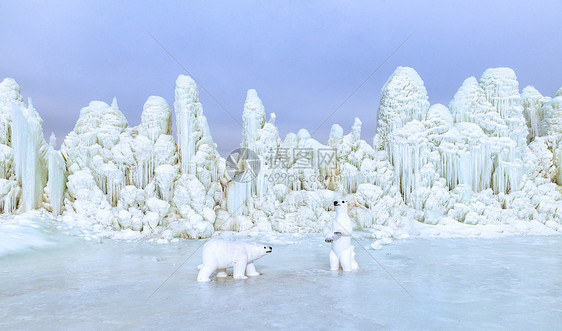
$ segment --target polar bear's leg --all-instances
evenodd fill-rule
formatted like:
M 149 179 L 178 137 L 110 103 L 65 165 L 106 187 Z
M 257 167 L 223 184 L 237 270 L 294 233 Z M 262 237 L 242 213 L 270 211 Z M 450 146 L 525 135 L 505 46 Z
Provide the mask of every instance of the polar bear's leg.
M 343 252 L 342 252 L 340 256 L 340 260 L 342 267 L 343 271 L 349 271 L 353 270 L 353 247 L 350 247 Z
M 224 278 L 228 276 L 226 270 L 227 269 L 219 269 L 218 268 L 216 277 L 219 278 Z
M 210 280 L 210 276 L 216 269 L 216 268 L 203 265 L 200 270 L 198 275 L 197 280 L 199 282 L 209 282 Z
M 261 273 L 257 272 L 253 263 L 249 263 L 246 267 L 246 275 L 249 276 L 259 276 L 260 274 Z
M 354 246 L 352 246 L 352 269 L 355 270 L 359 269 L 358 263 L 357 263 L 355 259 L 355 255 Z
M 329 256 L 330 266 L 330 270 L 336 271 L 334 270 L 339 270 L 339 260 L 337 256 L 333 250 L 331 250 Z
M 245 260 L 237 260 L 239 261 L 235 261 L 233 267 L 233 273 L 234 279 L 240 280 L 241 279 L 245 279 L 249 278 L 244 275 L 246 269 L 247 261 Z

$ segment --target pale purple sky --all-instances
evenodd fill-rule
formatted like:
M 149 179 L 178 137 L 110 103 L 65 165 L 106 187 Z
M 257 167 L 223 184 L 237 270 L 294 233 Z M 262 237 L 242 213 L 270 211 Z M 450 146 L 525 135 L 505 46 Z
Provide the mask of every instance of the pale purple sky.
M 183 71 L 149 36 L 154 35 L 209 91 L 240 122 L 247 89 L 256 88 L 268 113 L 275 112 L 282 139 L 289 132 L 305 128 L 312 132 L 335 110 L 392 51 L 412 33 L 412 38 L 316 132 L 315 137 L 325 144 L 331 124 L 338 123 L 348 132 L 355 116 L 363 121 L 363 138 L 370 142 L 376 127 L 376 111 L 382 86 L 397 66 L 412 66 L 425 82 L 431 103 L 448 103 L 464 79 L 470 76 L 479 77 L 487 67 L 509 66 L 515 70 L 521 86 L 534 85 L 544 95 L 552 96 L 562 84 L 562 18 L 562 1 L 300 1 L 296 3 L 285 1 L 178 1 L 174 2 L 106 1 L 1 1 L 0 6 L 0 78 L 11 77 L 19 82 L 25 97 L 30 97 L 43 119 L 46 136 L 53 130 L 59 140 L 73 129 L 81 108 L 93 100 L 111 101 L 115 95 L 130 125 L 138 125 L 143 104 L 150 95 L 161 95 L 173 108 L 175 79 Z M 222 155 L 237 147 L 240 141 L 241 127 L 200 87 L 200 98 L 214 138 Z

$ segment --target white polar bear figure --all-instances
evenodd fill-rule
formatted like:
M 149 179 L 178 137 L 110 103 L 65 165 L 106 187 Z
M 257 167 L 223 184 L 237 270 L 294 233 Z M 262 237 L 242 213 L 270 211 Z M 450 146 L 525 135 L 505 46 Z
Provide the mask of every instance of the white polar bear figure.
M 268 253 L 272 253 L 272 247 L 242 242 L 224 240 L 220 239 L 212 239 L 204 245 L 202 255 L 203 261 L 197 279 L 200 282 L 210 282 L 210 276 L 214 271 L 218 270 L 217 277 L 227 277 L 226 268 L 233 268 L 233 273 L 234 279 L 247 279 L 246 275 L 249 276 L 257 276 L 261 274 L 256 271 L 253 262 Z
M 355 258 L 354 246 L 351 245 L 352 225 L 351 219 L 349 218 L 347 208 L 347 201 L 343 200 L 335 200 L 334 204 L 336 211 L 336 218 L 332 223 L 330 231 L 326 236 L 325 241 L 331 243 L 331 249 L 329 257 L 330 265 L 330 270 L 339 270 L 340 266 L 345 271 L 349 271 L 358 269 L 358 265 Z

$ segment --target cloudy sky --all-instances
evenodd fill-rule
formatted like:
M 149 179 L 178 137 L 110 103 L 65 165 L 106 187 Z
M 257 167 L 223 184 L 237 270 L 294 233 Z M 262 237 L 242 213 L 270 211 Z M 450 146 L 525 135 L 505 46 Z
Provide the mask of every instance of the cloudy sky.
M 464 79 L 470 76 L 479 77 L 487 67 L 509 66 L 515 70 L 521 86 L 534 85 L 542 94 L 552 96 L 562 84 L 562 19 L 562 1 L 300 1 L 170 1 L 161 3 L 132 1 L 1 1 L 0 7 L 0 78 L 11 77 L 18 81 L 25 96 L 30 97 L 43 119 L 46 136 L 54 131 L 60 141 L 73 128 L 81 109 L 92 100 L 111 101 L 115 95 L 130 125 L 138 125 L 143 104 L 150 95 L 161 95 L 172 107 L 176 77 L 185 72 L 158 44 L 151 35 L 209 91 L 200 90 L 200 97 L 215 140 L 223 154 L 238 146 L 242 127 L 230 117 L 240 120 L 247 88 L 257 90 L 268 112 L 275 112 L 281 136 L 304 127 L 322 142 L 326 142 L 331 124 L 338 123 L 348 132 L 355 116 L 363 121 L 363 138 L 371 141 L 376 125 L 376 111 L 382 85 L 398 65 L 413 67 L 425 82 L 431 103 L 448 103 Z M 380 65 L 379 69 L 333 116 L 328 117 Z M 410 39 L 383 65 L 384 60 L 411 35 Z

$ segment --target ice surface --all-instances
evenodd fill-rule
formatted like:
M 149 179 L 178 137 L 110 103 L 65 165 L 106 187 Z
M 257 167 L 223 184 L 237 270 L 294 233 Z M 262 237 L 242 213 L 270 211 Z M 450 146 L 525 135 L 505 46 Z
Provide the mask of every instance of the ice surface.
M 4 259 L 8 256 L 15 254 L 27 254 L 33 251 L 37 252 L 44 249 L 55 245 L 56 241 L 54 232 L 52 231 L 54 227 L 50 219 L 37 214 L 25 214 L 25 216 L 2 216 L 0 219 L 0 259 Z
M 562 323 L 559 274 L 561 264 L 562 236 L 510 236 L 491 240 L 478 238 L 434 239 L 419 238 L 402 240 L 375 250 L 369 249 L 369 241 L 361 239 L 355 244 L 360 270 L 349 273 L 328 271 L 329 244 L 324 243 L 322 234 L 296 235 L 281 234 L 252 237 L 237 235 L 238 239 L 253 242 L 265 242 L 273 246 L 273 252 L 255 262 L 262 275 L 243 281 L 236 281 L 229 277 L 202 284 L 196 281 L 204 240 L 182 240 L 163 245 L 150 241 L 106 241 L 85 233 L 90 240 L 63 235 L 64 227 L 55 232 L 48 229 L 54 224 L 40 218 L 0 224 L 2 238 L 20 233 L 20 238 L 35 239 L 37 246 L 0 256 L 0 272 L 4 285 L 0 302 L 2 313 L 0 329 L 105 329 L 128 328 L 168 329 L 186 325 L 199 329 L 239 328 L 272 329 L 454 329 L 556 329 Z M 408 290 L 412 298 L 378 265 L 377 261 Z

